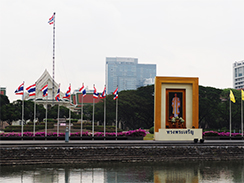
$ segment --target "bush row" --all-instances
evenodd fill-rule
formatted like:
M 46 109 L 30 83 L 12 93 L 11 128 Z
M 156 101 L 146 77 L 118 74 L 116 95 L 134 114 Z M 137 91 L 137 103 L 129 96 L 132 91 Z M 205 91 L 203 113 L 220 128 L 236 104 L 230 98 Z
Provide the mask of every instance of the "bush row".
M 14 126 L 7 126 L 4 130 L 4 132 L 20 132 L 22 128 L 22 126 L 21 125 L 18 125 Z M 33 131 L 33 125 L 26 125 L 23 127 L 23 131 L 27 132 L 28 131 Z M 35 125 L 35 130 L 38 131 L 44 129 L 45 129 L 45 125 Z M 48 124 L 47 127 L 48 129 L 53 128 L 54 128 L 54 125 L 52 124 Z
M 45 122 L 37 122 L 36 125 L 45 125 Z M 34 123 L 32 122 L 30 122 L 25 125 L 27 126 L 31 126 L 32 125 L 33 127 Z M 47 122 L 47 125 L 51 125 L 54 126 L 55 122 Z
M 116 130 L 115 126 L 106 126 L 106 132 L 115 132 Z M 104 126 L 94 126 L 94 131 L 104 131 Z M 92 125 L 83 125 L 82 128 L 88 130 L 92 130 Z M 80 129 L 81 127 L 81 125 L 79 124 L 75 125 L 73 125 L 73 128 L 76 129 Z M 117 129 L 118 132 L 122 132 L 122 131 L 121 129 Z

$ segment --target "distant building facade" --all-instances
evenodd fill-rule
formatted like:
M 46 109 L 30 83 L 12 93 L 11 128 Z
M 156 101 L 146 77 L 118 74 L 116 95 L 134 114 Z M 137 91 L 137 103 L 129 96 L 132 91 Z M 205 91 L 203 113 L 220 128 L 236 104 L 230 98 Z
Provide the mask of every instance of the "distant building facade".
M 25 100 L 32 100 L 36 98 L 37 99 L 37 103 L 41 103 L 42 100 L 54 100 L 56 99 L 52 99 L 53 83 L 53 79 L 47 70 L 46 69 L 39 79 L 35 82 L 36 84 L 36 96 L 29 96 L 27 91 L 25 97 Z M 80 90 L 74 90 L 71 95 L 71 103 L 78 106 L 78 107 L 81 105 L 82 101 L 82 94 L 78 91 Z M 84 105 L 89 104 L 93 104 L 93 90 L 88 90 L 88 88 L 86 88 L 87 93 L 86 97 L 83 98 L 83 103 Z M 42 96 L 43 94 L 41 90 L 41 88 L 45 86 L 47 83 L 48 85 L 48 97 L 45 97 L 45 98 Z M 55 81 L 54 84 L 54 97 L 56 96 L 59 86 Z M 65 94 L 64 93 L 64 92 L 60 91 L 60 97 L 62 101 Z M 96 99 L 95 98 L 94 103 L 98 103 L 101 99 Z M 65 99 L 67 102 L 68 100 L 69 99 Z
M 6 87 L 0 87 L 0 93 L 1 95 L 5 95 L 6 97 Z
M 244 88 L 244 60 L 236 62 L 233 65 L 233 87 L 236 89 L 240 89 Z
M 36 96 L 29 96 L 28 92 L 26 90 L 25 93 L 25 100 L 32 100 L 36 98 L 37 100 L 39 99 L 45 99 L 54 100 L 55 96 L 56 96 L 59 85 L 55 82 L 54 83 L 54 97 L 53 94 L 53 79 L 47 70 L 46 69 L 39 79 L 35 82 L 36 84 Z M 47 83 L 48 85 L 48 96 L 44 98 L 43 98 L 43 94 L 41 90 Z M 60 96 L 63 97 L 64 95 L 64 93 L 62 92 L 60 92 Z M 27 85 L 26 87 L 28 87 Z
M 94 100 L 94 103 L 97 103 L 101 101 L 102 99 L 98 97 L 98 99 L 93 99 L 93 90 L 88 90 L 90 89 L 86 88 L 86 95 L 84 98 L 81 92 L 78 91 L 80 90 L 74 90 L 73 94 L 71 96 L 71 102 L 75 105 L 77 105 L 77 107 L 81 107 L 82 101 L 83 103 L 83 105 L 92 105 Z
M 154 79 L 156 75 L 156 64 L 138 64 L 138 58 L 115 57 L 114 57 L 106 57 L 105 77 L 105 81 L 108 94 L 112 93 L 116 88 L 118 85 L 119 91 L 126 90 L 133 90 L 138 88 L 139 87 L 149 85 L 154 83 Z

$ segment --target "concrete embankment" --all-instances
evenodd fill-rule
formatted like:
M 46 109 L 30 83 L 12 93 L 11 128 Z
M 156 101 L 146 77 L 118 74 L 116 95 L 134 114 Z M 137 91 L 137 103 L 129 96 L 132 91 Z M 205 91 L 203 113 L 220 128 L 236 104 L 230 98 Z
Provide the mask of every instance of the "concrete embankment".
M 67 143 L 54 141 L 39 142 L 35 141 L 22 142 L 0 142 L 0 165 L 27 164 L 53 164 L 76 163 L 112 162 L 116 161 L 121 162 L 161 161 L 182 160 L 235 160 L 244 160 L 244 140 L 240 141 L 226 141 L 228 142 L 220 141 L 200 143 L 186 142 L 181 143 L 173 142 L 137 141 L 123 141 L 117 142 L 113 141 L 109 142 L 101 141 L 71 142 Z

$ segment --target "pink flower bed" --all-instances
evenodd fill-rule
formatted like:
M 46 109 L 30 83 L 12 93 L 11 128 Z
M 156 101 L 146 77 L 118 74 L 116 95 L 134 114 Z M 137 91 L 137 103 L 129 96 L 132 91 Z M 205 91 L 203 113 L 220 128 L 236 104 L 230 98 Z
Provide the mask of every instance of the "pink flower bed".
M 145 137 L 147 133 L 145 130 L 141 129 L 136 129 L 138 130 L 133 130 L 125 132 L 119 132 L 118 131 L 117 136 L 123 136 L 140 137 Z M 0 133 L 0 137 L 21 137 L 21 133 L 11 132 L 9 133 Z M 23 135 L 25 137 L 34 137 L 33 132 L 24 132 Z M 45 132 L 37 132 L 36 131 L 35 136 L 40 137 L 45 137 Z M 92 133 L 91 133 L 87 131 L 86 132 L 82 132 L 82 136 L 92 136 Z M 93 136 L 104 136 L 104 132 L 97 132 L 93 134 L 95 135 Z M 51 133 L 47 133 L 47 136 L 57 136 L 57 132 L 49 132 Z M 116 136 L 116 133 L 114 132 L 112 133 L 106 132 L 105 136 Z M 75 132 L 77 133 L 71 133 L 71 136 L 80 136 L 80 132 Z M 65 133 L 59 133 L 59 136 L 65 136 Z
M 230 136 L 230 132 L 224 132 L 210 131 L 205 131 L 204 133 L 203 131 L 203 136 Z M 243 134 L 239 133 L 231 133 L 231 136 L 240 136 Z

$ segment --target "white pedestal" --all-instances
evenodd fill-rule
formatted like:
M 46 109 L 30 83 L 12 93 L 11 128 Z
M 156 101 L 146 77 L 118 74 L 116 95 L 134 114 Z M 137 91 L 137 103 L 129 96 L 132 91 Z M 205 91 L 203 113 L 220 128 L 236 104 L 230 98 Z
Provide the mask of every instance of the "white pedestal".
M 202 129 L 159 129 L 159 132 L 155 132 L 155 140 L 166 141 L 180 141 L 191 140 L 198 139 L 198 140 L 202 139 Z

